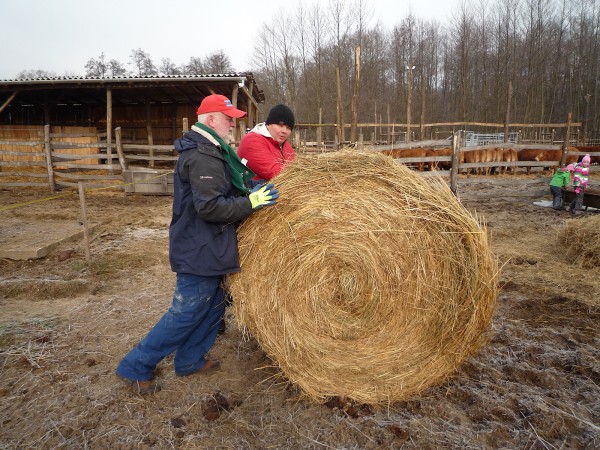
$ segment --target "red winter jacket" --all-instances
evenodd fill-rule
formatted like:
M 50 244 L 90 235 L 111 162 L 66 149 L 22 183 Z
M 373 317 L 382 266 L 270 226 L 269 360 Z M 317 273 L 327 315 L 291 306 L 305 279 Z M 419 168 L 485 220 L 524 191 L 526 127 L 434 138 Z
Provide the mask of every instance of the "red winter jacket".
M 276 176 L 282 169 L 285 164 L 291 162 L 295 157 L 295 153 L 290 143 L 286 140 L 281 147 L 271 136 L 264 123 L 260 123 L 254 127 L 251 131 L 242 138 L 237 153 L 240 158 L 247 161 L 247 167 L 251 169 L 256 175 L 255 179 L 269 180 Z

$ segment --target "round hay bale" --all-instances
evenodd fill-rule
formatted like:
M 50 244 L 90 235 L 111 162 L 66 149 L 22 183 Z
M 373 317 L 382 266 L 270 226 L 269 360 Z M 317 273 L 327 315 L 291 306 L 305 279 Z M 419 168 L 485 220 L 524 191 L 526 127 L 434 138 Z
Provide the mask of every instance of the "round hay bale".
M 593 216 L 575 220 L 569 220 L 560 231 L 558 237 L 558 241 L 566 248 L 566 257 L 576 266 L 585 269 L 592 269 L 600 267 L 600 216 Z
M 463 359 L 477 350 L 485 341 L 496 298 L 497 266 L 491 255 L 486 233 L 479 223 L 459 202 L 441 179 L 427 180 L 388 157 L 375 152 L 342 151 L 318 156 L 300 156 L 273 181 L 281 193 L 277 206 L 266 208 L 243 223 L 238 231 L 242 271 L 228 279 L 235 315 L 289 380 L 299 386 L 307 397 L 319 401 L 331 396 L 343 396 L 363 403 L 376 404 L 409 399 L 455 371 Z

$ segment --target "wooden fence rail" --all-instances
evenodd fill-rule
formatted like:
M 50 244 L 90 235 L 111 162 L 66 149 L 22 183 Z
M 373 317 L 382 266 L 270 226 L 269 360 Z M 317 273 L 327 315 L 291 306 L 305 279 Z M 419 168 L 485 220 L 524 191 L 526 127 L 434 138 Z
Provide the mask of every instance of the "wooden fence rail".
M 122 143 L 120 127 L 114 130 L 115 142 L 110 144 L 100 140 L 108 134 L 83 132 L 67 133 L 51 133 L 49 125 L 43 128 L 43 139 L 37 138 L 31 140 L 15 139 L 0 139 L 0 186 L 47 186 L 52 193 L 64 187 L 77 187 L 78 183 L 84 181 L 88 187 L 108 187 L 130 191 L 124 184 L 131 182 L 130 171 L 144 172 L 146 177 L 156 177 L 172 171 L 178 157 L 172 145 L 153 145 Z M 361 146 L 365 149 L 375 151 L 453 148 L 452 154 L 402 157 L 397 158 L 397 162 L 412 166 L 425 164 L 431 168 L 441 163 L 452 167 L 448 170 L 436 170 L 432 172 L 443 176 L 461 174 L 474 169 L 510 169 L 523 168 L 527 170 L 538 167 L 553 168 L 559 166 L 566 156 L 580 156 L 586 153 L 600 157 L 600 152 L 583 152 L 566 146 L 568 135 L 562 145 L 535 144 L 531 143 L 521 144 L 500 143 L 470 147 L 464 146 L 462 131 L 454 133 L 452 140 L 433 140 L 387 145 Z M 526 149 L 547 150 L 561 150 L 563 159 L 549 161 L 511 161 L 461 162 L 461 157 L 471 152 L 489 149 L 510 149 L 519 152 Z M 334 151 L 334 148 L 323 148 L 318 151 Z M 304 149 L 297 149 L 297 153 L 303 153 Z

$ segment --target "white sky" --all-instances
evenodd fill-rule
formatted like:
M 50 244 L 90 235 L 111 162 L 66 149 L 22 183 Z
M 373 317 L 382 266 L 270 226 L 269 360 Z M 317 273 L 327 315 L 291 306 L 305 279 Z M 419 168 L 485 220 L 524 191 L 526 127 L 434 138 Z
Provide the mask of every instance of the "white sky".
M 92 58 L 97 59 L 103 52 L 107 60 L 116 59 L 131 71 L 130 63 L 131 50 L 139 48 L 149 54 L 154 63 L 158 66 L 163 58 L 168 58 L 177 65 L 186 64 L 191 56 L 203 58 L 216 51 L 223 50 L 237 71 L 246 71 L 252 67 L 252 55 L 258 31 L 264 23 L 270 24 L 283 7 L 294 14 L 296 7 L 302 0 L 288 0 L 277 2 L 270 0 L 178 0 L 172 1 L 144 0 L 0 0 L 0 79 L 13 79 L 22 70 L 40 69 L 54 72 L 58 76 L 69 74 L 84 75 L 86 62 Z M 411 12 L 419 19 L 450 20 L 452 8 L 461 0 L 365 0 L 373 11 L 373 25 L 378 19 L 388 31 Z M 304 5 L 308 8 L 316 0 L 303 0 Z M 320 0 L 325 10 L 329 0 Z

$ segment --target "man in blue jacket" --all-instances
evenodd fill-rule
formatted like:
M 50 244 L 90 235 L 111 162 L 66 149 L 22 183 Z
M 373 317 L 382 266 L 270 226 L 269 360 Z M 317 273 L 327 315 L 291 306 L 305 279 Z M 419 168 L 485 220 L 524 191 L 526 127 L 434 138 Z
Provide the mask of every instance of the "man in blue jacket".
M 221 363 L 204 357 L 214 344 L 224 312 L 222 281 L 223 275 L 240 271 L 236 228 L 239 222 L 261 207 L 275 204 L 279 192 L 271 185 L 259 185 L 250 190 L 254 173 L 244 166 L 227 140 L 235 124 L 234 119 L 244 117 L 246 112 L 234 108 L 227 96 L 212 94 L 203 99 L 197 111 L 198 121 L 189 132 L 175 141 L 175 149 L 180 153 L 174 175 L 174 193 L 172 219 L 169 232 L 170 244 L 169 253 L 171 268 L 176 274 L 176 286 L 171 307 L 141 341 L 122 360 L 116 370 L 117 375 L 129 384 L 135 392 L 143 394 L 159 391 L 161 386 L 153 380 L 153 370 L 163 358 L 175 351 L 174 364 L 177 377 L 206 373 L 219 369 Z

